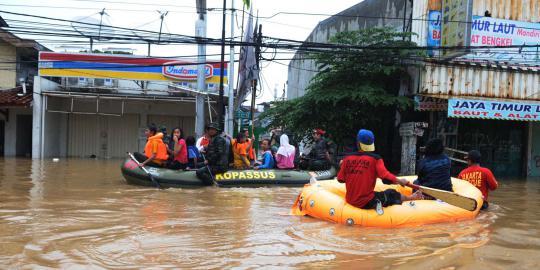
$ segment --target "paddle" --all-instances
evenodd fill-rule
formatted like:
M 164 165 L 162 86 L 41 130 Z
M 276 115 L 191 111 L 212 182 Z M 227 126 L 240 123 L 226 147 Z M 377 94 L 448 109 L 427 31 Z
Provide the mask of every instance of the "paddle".
M 160 184 L 156 181 L 150 172 L 143 166 L 141 166 L 141 163 L 134 157 L 132 153 L 128 152 L 127 153 L 131 160 L 133 160 L 138 166 L 140 168 L 150 177 L 151 181 L 155 184 L 157 188 L 161 188 Z
M 421 186 L 408 182 L 407 186 L 421 191 L 421 192 L 431 196 L 437 199 L 439 199 L 447 203 L 461 208 L 470 211 L 476 210 L 477 206 L 477 201 L 471 198 L 460 195 L 456 193 L 437 189 Z
M 219 186 L 219 184 L 216 180 L 214 176 L 211 171 L 211 169 L 209 164 L 206 164 L 206 167 L 214 184 L 217 186 Z M 200 153 L 204 161 L 206 161 L 206 158 L 204 154 L 202 153 Z

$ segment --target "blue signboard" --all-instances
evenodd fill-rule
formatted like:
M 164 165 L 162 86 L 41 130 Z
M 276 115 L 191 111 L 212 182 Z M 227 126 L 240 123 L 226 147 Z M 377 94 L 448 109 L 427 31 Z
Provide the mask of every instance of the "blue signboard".
M 448 104 L 448 117 L 475 118 L 491 119 L 510 120 L 535 121 L 540 121 L 540 103 L 508 102 L 510 101 L 493 101 L 470 99 L 463 99 L 455 98 L 453 99 L 449 99 Z
M 441 12 L 439 11 L 429 11 L 428 16 L 428 29 L 427 46 L 430 47 L 436 47 L 440 46 L 441 42 Z M 428 55 L 431 57 L 438 55 L 433 50 L 429 49 L 428 50 Z
M 536 45 L 540 44 L 540 23 L 536 23 L 508 20 L 489 17 L 473 16 L 473 20 L 471 24 L 471 46 L 492 46 L 494 47 L 507 46 Z M 485 48 L 477 49 L 466 55 L 459 57 L 459 61 L 496 61 L 522 64 L 540 66 L 540 50 L 536 47 L 517 47 L 515 48 Z M 440 46 L 441 42 L 440 17 L 442 12 L 438 11 L 429 11 L 429 15 L 427 46 Z

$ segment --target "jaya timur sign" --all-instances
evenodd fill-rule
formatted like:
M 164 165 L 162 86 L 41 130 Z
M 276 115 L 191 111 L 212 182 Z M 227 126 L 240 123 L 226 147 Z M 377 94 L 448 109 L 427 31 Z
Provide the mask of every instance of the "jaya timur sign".
M 540 103 L 528 103 L 504 101 L 493 101 L 470 99 L 449 99 L 448 104 L 448 117 L 475 118 L 510 120 L 535 121 L 540 121 Z

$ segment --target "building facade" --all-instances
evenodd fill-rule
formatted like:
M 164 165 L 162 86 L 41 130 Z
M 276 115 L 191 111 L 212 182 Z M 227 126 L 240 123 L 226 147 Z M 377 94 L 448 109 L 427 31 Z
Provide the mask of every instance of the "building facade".
M 33 122 L 32 157 L 37 158 L 53 157 L 114 158 L 126 157 L 126 152 L 142 151 L 146 143 L 144 131 L 150 122 L 170 133 L 172 129 L 178 127 L 183 129 L 184 137 L 195 136 L 195 85 L 197 67 L 186 60 L 125 55 L 69 53 L 41 53 L 40 58 L 39 76 L 36 76 L 33 92 Z M 208 89 L 217 89 L 220 70 L 219 64 L 207 64 L 207 81 Z M 215 103 L 206 93 L 207 122 L 216 118 Z
M 34 76 L 38 73 L 37 63 L 39 51 L 45 51 L 49 50 L 34 40 L 22 39 L 14 35 L 7 31 L 0 29 L 0 156 L 11 156 L 30 157 L 32 152 L 32 93 Z M 0 16 L 0 27 L 4 27 L 8 26 Z
M 410 1 L 372 1 L 366 0 L 320 23 L 306 41 L 325 42 L 336 32 L 376 26 L 390 26 L 416 33 L 412 41 L 426 48 L 427 57 L 420 68 L 410 68 L 412 80 L 403 91 L 406 95 L 414 97 L 417 104 L 416 111 L 403 115 L 402 122 L 426 122 L 428 127 L 418 141 L 420 147 L 428 138 L 441 137 L 447 146 L 457 154 L 478 148 L 484 158 L 484 164 L 492 168 L 497 175 L 510 177 L 529 176 L 540 176 L 540 123 L 540 110 L 536 111 L 540 103 L 540 58 L 538 46 L 540 38 L 540 0 L 511 1 L 503 0 L 464 0 L 454 1 L 432 0 Z M 461 27 L 463 33 L 470 29 L 470 46 L 515 46 L 509 49 L 503 48 L 476 50 L 472 52 L 461 51 L 450 57 L 436 48 L 449 40 L 440 27 L 443 16 L 444 4 L 458 3 L 470 13 L 468 19 L 456 27 Z M 302 96 L 315 72 L 316 68 L 312 60 L 305 60 L 303 52 L 298 52 L 289 64 L 288 99 Z M 456 170 L 464 165 L 456 163 Z M 456 154 L 455 160 L 463 159 Z M 397 17 L 403 20 L 389 20 Z M 527 45 L 520 48 L 516 45 Z

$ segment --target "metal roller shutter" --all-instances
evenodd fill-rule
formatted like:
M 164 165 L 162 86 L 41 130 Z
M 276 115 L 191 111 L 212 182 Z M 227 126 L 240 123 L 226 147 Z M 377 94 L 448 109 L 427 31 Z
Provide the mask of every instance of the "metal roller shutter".
M 138 150 L 138 115 L 125 115 L 121 117 L 113 116 L 85 115 L 69 114 L 68 156 L 75 157 L 89 157 L 93 155 L 99 158 L 119 158 L 125 156 L 126 151 L 134 151 Z

